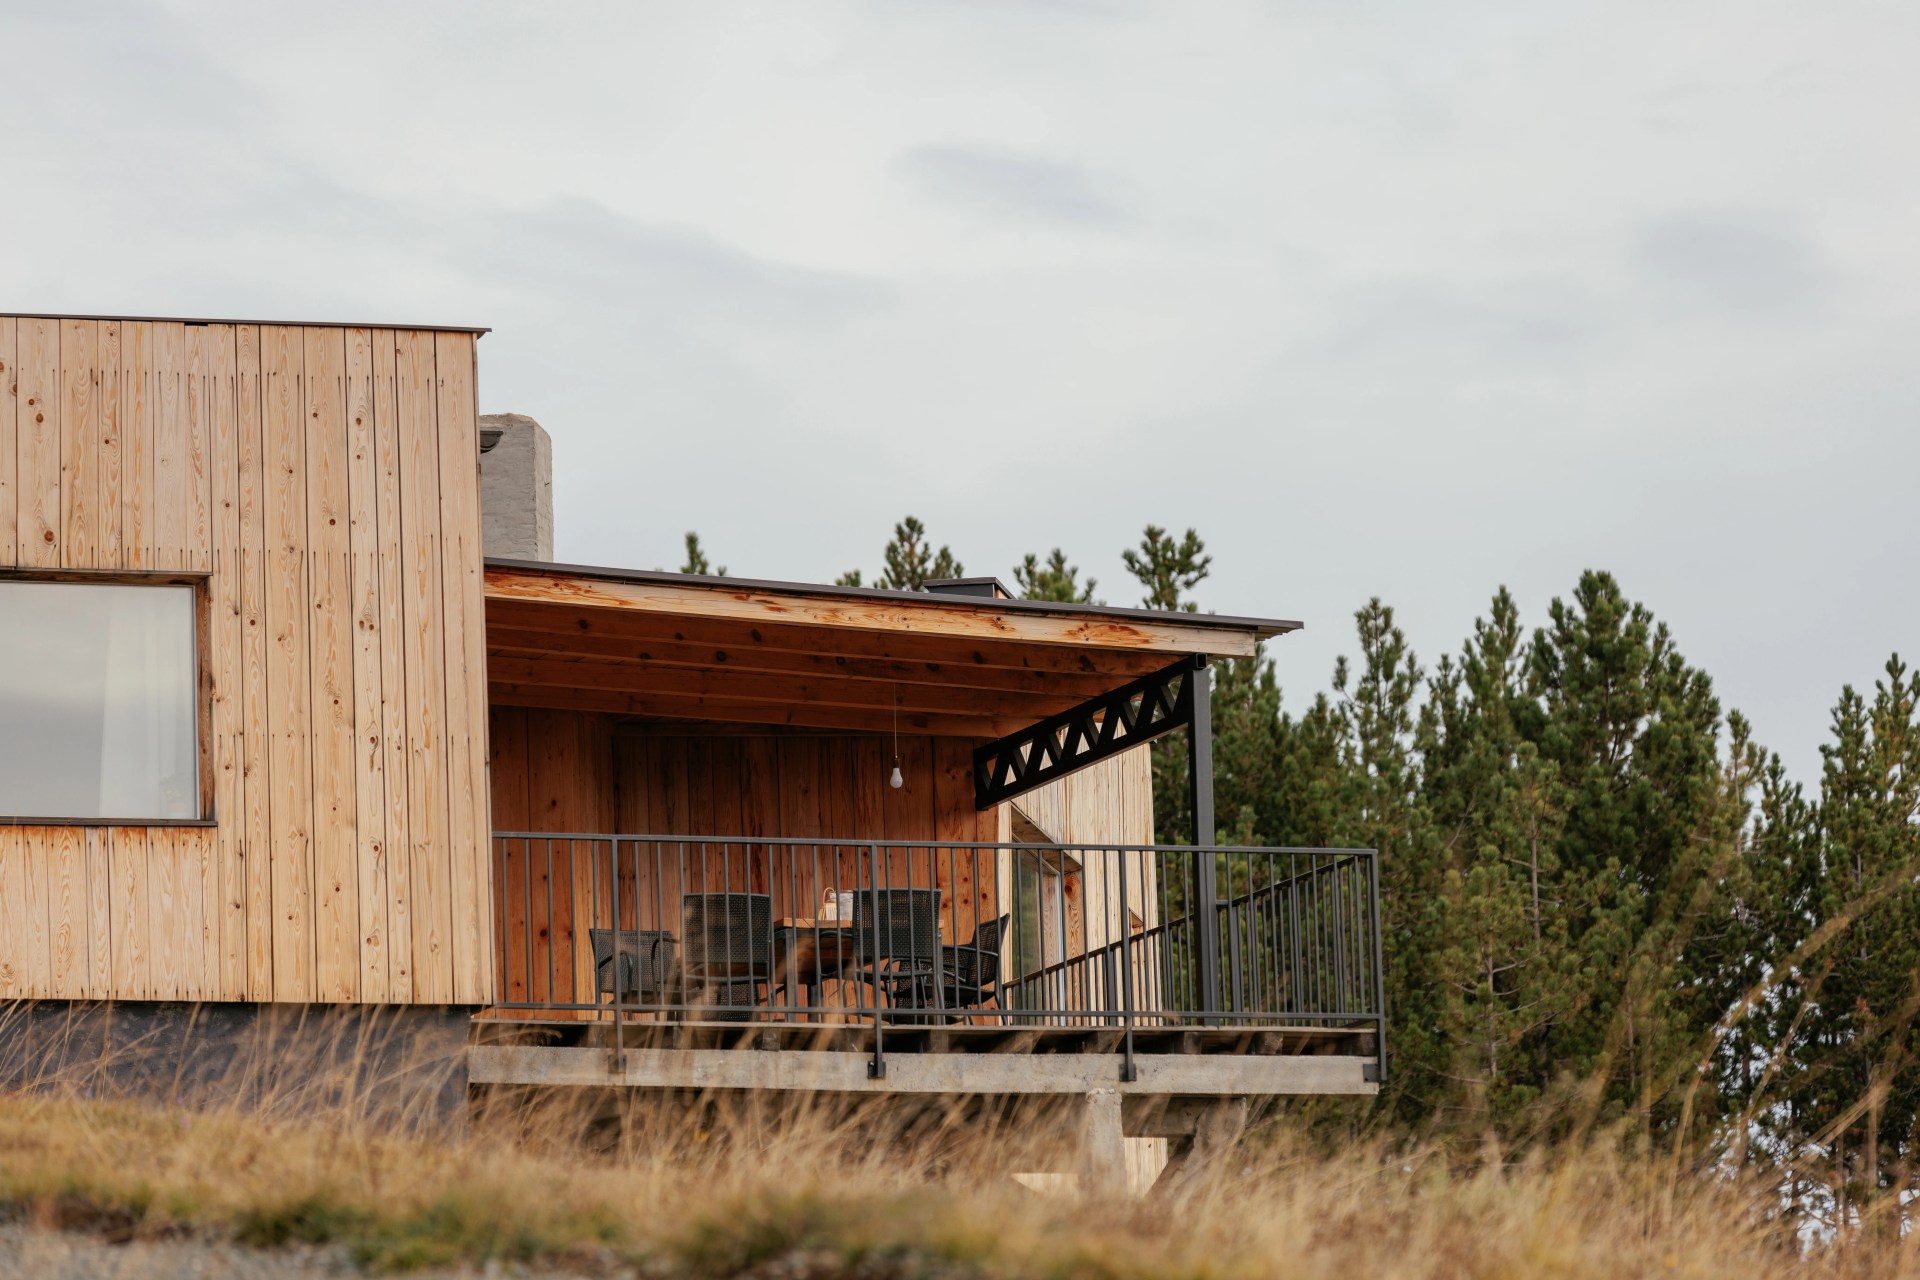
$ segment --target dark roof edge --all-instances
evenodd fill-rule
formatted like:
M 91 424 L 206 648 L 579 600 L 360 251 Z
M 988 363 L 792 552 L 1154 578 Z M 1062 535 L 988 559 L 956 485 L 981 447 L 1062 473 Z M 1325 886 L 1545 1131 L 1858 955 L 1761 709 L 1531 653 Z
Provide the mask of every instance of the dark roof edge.
M 1299 621 L 1094 605 L 855 587 L 612 568 L 486 556 L 484 563 L 489 567 L 607 580 L 710 587 L 717 589 L 736 588 L 784 594 L 899 601 L 921 604 L 1072 616 L 1107 617 L 1176 623 L 1226 630 L 1250 631 L 1263 640 L 1304 628 Z
M 286 327 L 360 328 L 373 329 L 468 333 L 478 336 L 491 332 L 490 327 L 463 326 L 438 324 L 404 324 L 387 322 L 247 319 L 138 315 L 115 315 L 56 313 L 28 313 L 0 311 L 0 318 L 24 320 L 69 320 L 168 323 L 179 323 L 189 325 L 252 325 Z

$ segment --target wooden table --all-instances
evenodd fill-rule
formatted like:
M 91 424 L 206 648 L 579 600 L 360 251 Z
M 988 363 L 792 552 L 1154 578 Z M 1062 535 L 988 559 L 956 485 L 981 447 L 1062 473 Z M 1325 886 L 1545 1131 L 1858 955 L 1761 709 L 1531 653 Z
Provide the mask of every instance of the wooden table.
M 823 989 L 825 980 L 834 980 L 837 986 L 845 987 L 838 975 L 857 961 L 859 952 L 852 921 L 791 917 L 775 921 L 775 969 L 782 971 L 790 1003 L 797 1007 L 803 1003 L 798 997 L 801 973 L 811 973 Z M 936 926 L 934 942 L 935 956 L 940 954 L 941 940 Z M 875 1004 L 879 1004 L 883 994 L 876 985 L 874 992 Z
M 851 921 L 790 917 L 777 920 L 775 930 L 775 968 L 782 970 L 789 1003 L 797 1007 L 803 1003 L 799 998 L 802 972 L 813 974 L 814 981 L 806 985 L 810 992 L 816 984 L 823 988 L 826 980 L 838 981 L 838 975 L 844 967 L 853 963 L 857 950 Z

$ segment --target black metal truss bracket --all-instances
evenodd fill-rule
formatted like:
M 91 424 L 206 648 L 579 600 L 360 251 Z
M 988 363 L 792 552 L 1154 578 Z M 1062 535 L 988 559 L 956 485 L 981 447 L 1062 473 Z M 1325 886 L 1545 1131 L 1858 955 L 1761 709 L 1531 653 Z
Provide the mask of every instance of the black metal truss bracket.
M 1207 663 L 1206 655 L 1194 655 L 975 750 L 973 760 L 976 808 L 984 810 L 1193 722 L 1196 675 Z

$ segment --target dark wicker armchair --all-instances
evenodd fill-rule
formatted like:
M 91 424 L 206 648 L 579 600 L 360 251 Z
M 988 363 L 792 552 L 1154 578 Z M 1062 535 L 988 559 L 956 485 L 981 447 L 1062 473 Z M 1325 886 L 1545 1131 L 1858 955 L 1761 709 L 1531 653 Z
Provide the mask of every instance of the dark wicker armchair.
M 938 1010 L 941 951 L 938 928 L 941 893 L 936 889 L 863 889 L 855 894 L 852 924 L 855 954 L 854 964 L 842 976 L 858 980 L 886 993 L 890 1007 L 887 1016 L 893 1021 L 927 1021 L 926 1010 Z
M 960 1011 L 979 1008 L 996 999 L 1000 987 L 1002 966 L 1001 954 L 1003 938 L 1011 916 L 1004 914 L 995 919 L 978 923 L 969 942 L 956 946 L 943 948 L 942 1002 L 955 1021 L 965 1016 Z
M 667 931 L 590 928 L 589 935 L 595 966 L 597 996 L 613 995 L 616 1003 L 661 1003 L 666 1000 L 675 957 L 674 935 Z
M 682 914 L 684 959 L 682 981 L 687 993 L 686 1004 L 696 1007 L 699 1017 L 721 1021 L 750 1021 L 761 987 L 771 988 L 773 977 L 772 897 L 768 894 L 732 892 L 682 895 Z

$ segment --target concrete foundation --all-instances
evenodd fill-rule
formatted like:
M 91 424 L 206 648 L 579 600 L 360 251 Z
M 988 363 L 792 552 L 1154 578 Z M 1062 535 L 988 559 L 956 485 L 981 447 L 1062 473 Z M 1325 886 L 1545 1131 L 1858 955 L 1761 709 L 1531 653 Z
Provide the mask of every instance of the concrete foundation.
M 1121 1081 L 1121 1057 L 1104 1054 L 889 1054 L 884 1078 L 869 1074 L 869 1053 L 799 1050 L 626 1048 L 617 1059 L 605 1048 L 475 1043 L 469 1051 L 469 1071 L 473 1082 L 504 1085 L 712 1090 L 731 1089 L 864 1093 L 1082 1095 L 1110 1088 L 1123 1097 L 1218 1096 L 1373 1095 L 1379 1086 L 1367 1078 L 1371 1059 L 1327 1056 L 1207 1056 L 1159 1055 L 1137 1058 L 1134 1079 Z
M 69 1090 L 93 1097 L 129 1097 L 197 1107 L 238 1101 L 270 1111 L 298 1111 L 345 1106 L 410 1127 L 464 1124 L 467 1090 L 466 1045 L 471 1008 L 159 1003 L 79 1004 L 22 1002 L 0 1007 L 0 1089 Z

